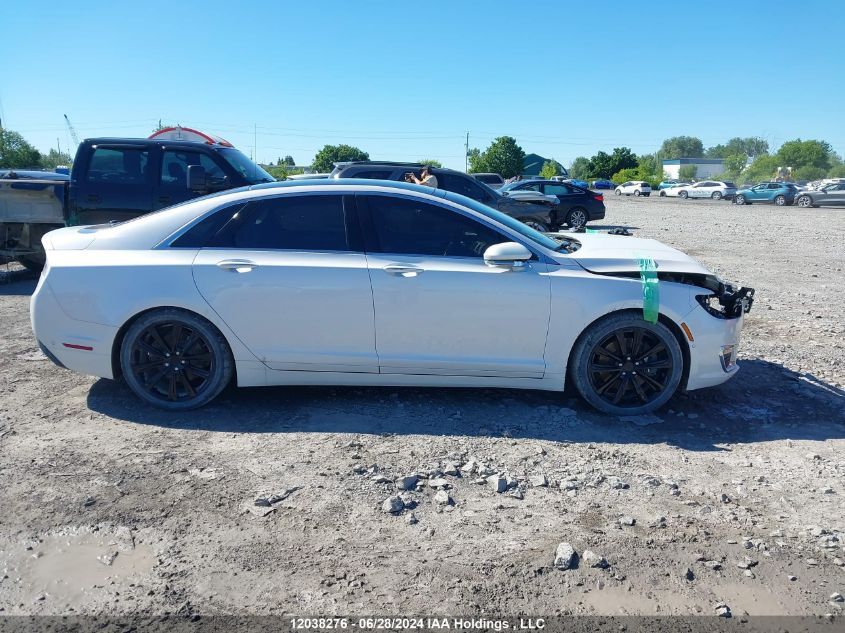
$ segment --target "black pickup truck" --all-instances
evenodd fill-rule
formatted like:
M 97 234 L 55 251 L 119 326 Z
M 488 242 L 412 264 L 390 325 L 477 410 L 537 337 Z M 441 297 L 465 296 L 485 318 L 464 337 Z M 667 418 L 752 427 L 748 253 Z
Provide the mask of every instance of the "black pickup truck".
M 32 270 L 40 270 L 45 262 L 40 238 L 51 230 L 65 226 L 97 224 L 122 221 L 202 195 L 231 188 L 273 181 L 273 177 L 228 143 L 153 139 L 98 138 L 84 140 L 78 148 L 70 176 L 45 172 L 5 170 L 0 173 L 0 261 L 16 260 Z

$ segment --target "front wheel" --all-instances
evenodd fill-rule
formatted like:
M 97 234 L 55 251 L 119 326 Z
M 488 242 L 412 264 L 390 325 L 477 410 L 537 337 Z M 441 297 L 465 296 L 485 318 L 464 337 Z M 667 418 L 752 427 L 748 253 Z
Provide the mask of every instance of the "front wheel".
M 549 228 L 545 223 L 539 220 L 532 218 L 520 218 L 520 221 L 526 225 L 540 232 L 548 232 Z
M 569 227 L 574 229 L 578 229 L 585 226 L 588 221 L 588 216 L 586 211 L 581 208 L 575 208 L 569 212 L 566 218 L 566 222 Z
M 679 194 L 680 197 L 684 199 L 687 199 L 688 197 L 688 192 L 684 191 L 681 191 Z
M 720 200 L 723 196 L 721 192 L 716 191 L 711 194 L 711 198 L 714 200 Z
M 634 192 L 634 196 L 637 197 L 641 196 L 641 194 L 640 190 L 635 190 Z
M 683 355 L 678 341 L 668 328 L 659 322 L 653 324 L 643 320 L 640 314 L 627 312 L 609 315 L 592 324 L 580 337 L 573 350 L 570 376 L 576 388 L 586 401 L 601 412 L 617 415 L 637 415 L 651 412 L 663 405 L 673 396 L 680 383 L 683 370 Z
M 217 396 L 230 381 L 234 372 L 234 362 L 227 341 L 215 326 L 198 315 L 176 308 L 163 308 L 144 314 L 131 325 L 124 336 L 120 352 L 120 365 L 126 383 L 137 396 L 148 403 L 172 411 L 184 411 L 202 406 Z
M 804 195 L 799 197 L 797 203 L 799 207 L 804 208 L 808 208 L 812 206 L 812 199 L 808 195 Z
M 775 197 L 774 201 L 775 205 L 780 206 L 785 206 L 786 204 L 786 199 L 784 195 L 779 195 Z
M 615 192 L 616 195 L 621 196 L 622 192 L 621 189 L 616 189 Z
M 661 197 L 665 197 L 666 195 L 665 190 L 660 190 L 659 195 Z

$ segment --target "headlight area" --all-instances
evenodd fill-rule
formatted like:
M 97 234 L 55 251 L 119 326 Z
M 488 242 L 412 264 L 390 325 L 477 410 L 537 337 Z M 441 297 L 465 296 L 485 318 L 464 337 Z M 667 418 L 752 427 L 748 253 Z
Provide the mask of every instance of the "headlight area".
M 737 290 L 733 285 L 721 283 L 718 292 L 707 294 L 699 294 L 695 297 L 700 306 L 712 316 L 722 319 L 732 319 L 737 318 L 750 311 L 754 298 L 755 289 L 747 287 L 741 287 Z
M 737 346 L 733 344 L 721 346 L 720 359 L 722 368 L 725 372 L 729 372 L 735 369 L 737 365 Z

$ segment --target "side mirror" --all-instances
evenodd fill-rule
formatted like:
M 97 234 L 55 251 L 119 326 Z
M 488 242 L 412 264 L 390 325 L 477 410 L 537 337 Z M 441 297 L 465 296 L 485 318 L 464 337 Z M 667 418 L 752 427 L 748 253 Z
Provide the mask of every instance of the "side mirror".
M 196 192 L 204 192 L 208 191 L 208 187 L 207 176 L 205 168 L 199 165 L 189 165 L 187 171 L 187 186 L 188 190 Z
M 524 245 L 514 242 L 505 242 L 490 246 L 485 251 L 483 257 L 486 264 L 490 266 L 503 267 L 511 269 L 519 269 L 524 267 L 526 262 L 531 259 L 532 254 Z

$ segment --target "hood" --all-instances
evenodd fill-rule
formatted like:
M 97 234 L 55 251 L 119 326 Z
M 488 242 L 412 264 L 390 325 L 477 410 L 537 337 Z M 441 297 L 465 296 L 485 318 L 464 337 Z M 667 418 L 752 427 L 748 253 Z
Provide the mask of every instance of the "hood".
M 628 273 L 639 273 L 640 269 L 638 260 L 642 258 L 652 258 L 656 264 L 658 273 L 711 274 L 706 268 L 692 258 L 680 251 L 655 240 L 624 236 L 611 235 L 604 233 L 580 233 L 572 235 L 582 246 L 570 256 L 586 270 L 599 274 Z

